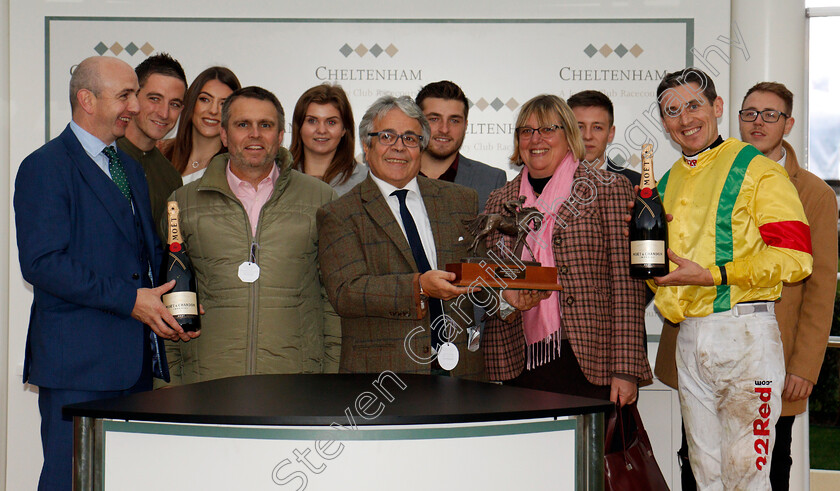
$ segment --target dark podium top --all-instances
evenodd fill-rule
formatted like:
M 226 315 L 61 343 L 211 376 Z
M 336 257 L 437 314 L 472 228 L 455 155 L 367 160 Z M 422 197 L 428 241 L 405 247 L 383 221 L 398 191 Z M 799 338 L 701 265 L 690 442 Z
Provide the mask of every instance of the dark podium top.
M 255 375 L 226 378 L 103 400 L 64 406 L 64 415 L 142 421 L 211 424 L 320 426 L 347 420 L 346 409 L 351 412 L 357 425 L 433 424 L 513 420 L 576 415 L 609 411 L 613 404 L 606 401 L 439 376 L 384 373 L 380 374 Z M 369 415 L 384 403 L 384 409 L 378 417 L 367 419 L 358 415 L 357 400 Z

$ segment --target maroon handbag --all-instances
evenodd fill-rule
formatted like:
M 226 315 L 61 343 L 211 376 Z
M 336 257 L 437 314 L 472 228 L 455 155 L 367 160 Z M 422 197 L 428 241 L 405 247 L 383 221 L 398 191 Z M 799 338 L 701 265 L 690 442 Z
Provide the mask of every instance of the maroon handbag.
M 655 459 L 649 439 L 642 422 L 636 404 L 629 404 L 620 409 L 617 403 L 615 410 L 611 412 L 606 426 L 605 443 L 605 491 L 637 491 L 642 490 L 661 491 L 668 491 L 669 488 Z M 629 440 L 625 438 L 624 415 L 631 416 L 636 426 L 635 432 Z M 616 435 L 616 425 L 620 429 Z M 620 437 L 620 445 L 616 439 Z M 615 452 L 610 450 L 616 448 Z

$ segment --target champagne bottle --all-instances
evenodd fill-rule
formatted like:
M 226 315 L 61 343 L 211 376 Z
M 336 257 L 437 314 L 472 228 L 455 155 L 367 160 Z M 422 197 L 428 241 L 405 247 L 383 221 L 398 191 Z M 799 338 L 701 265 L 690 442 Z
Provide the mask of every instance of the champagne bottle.
M 174 279 L 177 283 L 170 291 L 162 295 L 162 301 L 169 311 L 185 331 L 196 331 L 200 329 L 200 320 L 194 272 L 189 258 L 184 248 L 184 242 L 180 232 L 179 219 L 179 209 L 177 201 L 169 201 L 167 205 L 168 221 L 168 255 L 164 264 L 164 270 L 162 275 L 162 282 L 168 282 Z
M 666 215 L 655 182 L 653 172 L 653 144 L 645 144 L 642 148 L 642 172 L 639 192 L 635 200 L 630 227 L 630 273 L 633 278 L 644 279 L 666 275 L 669 271 L 669 263 L 666 252 L 668 247 L 668 236 Z

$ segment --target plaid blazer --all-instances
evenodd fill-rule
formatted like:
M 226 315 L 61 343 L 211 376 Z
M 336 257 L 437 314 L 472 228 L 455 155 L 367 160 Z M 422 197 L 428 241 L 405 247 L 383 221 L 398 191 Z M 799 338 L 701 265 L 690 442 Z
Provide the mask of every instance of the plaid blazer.
M 339 372 L 344 373 L 377 373 L 386 370 L 402 373 L 429 373 L 430 365 L 421 361 L 430 357 L 430 314 L 419 304 L 418 271 L 408 243 L 385 198 L 369 176 L 341 198 L 324 206 L 318 213 L 320 266 L 328 298 L 341 318 L 342 330 L 342 346 Z M 466 249 L 472 241 L 461 220 L 474 217 L 477 212 L 477 195 L 475 191 L 458 185 L 418 176 L 418 183 L 432 229 L 436 248 L 438 269 L 469 255 Z M 476 379 L 485 379 L 482 351 L 470 352 L 466 349 L 467 334 L 464 328 L 472 323 L 472 306 L 463 295 L 444 304 L 444 311 L 463 328 L 454 341 L 459 350 L 460 360 L 452 375 Z
M 609 385 L 611 376 L 616 373 L 633 375 L 641 381 L 652 379 L 652 375 L 645 350 L 644 309 L 644 282 L 629 277 L 629 241 L 623 234 L 626 225 L 622 218 L 627 212 L 627 202 L 633 199 L 629 181 L 622 176 L 590 168 L 581 163 L 577 168 L 571 196 L 557 213 L 552 241 L 559 282 L 563 289 L 559 294 L 562 313 L 563 336 L 568 339 L 587 380 L 595 385 Z M 508 324 L 495 316 L 487 322 L 482 341 L 490 380 L 509 380 L 519 375 L 524 368 L 525 345 L 521 315 Z M 503 213 L 502 203 L 518 198 L 522 173 L 490 196 L 484 213 Z M 499 250 L 495 245 L 503 236 L 507 248 L 513 249 L 513 238 L 496 233 L 488 236 L 487 247 Z

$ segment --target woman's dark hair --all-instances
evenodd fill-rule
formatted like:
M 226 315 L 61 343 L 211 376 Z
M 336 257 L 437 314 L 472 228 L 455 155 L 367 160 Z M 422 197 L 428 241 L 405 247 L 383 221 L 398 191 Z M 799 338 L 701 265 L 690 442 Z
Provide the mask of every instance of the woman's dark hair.
M 186 168 L 192 147 L 192 132 L 193 126 L 192 119 L 198 97 L 206 83 L 212 80 L 217 80 L 227 86 L 233 91 L 240 89 L 241 85 L 235 74 L 228 68 L 217 66 L 213 66 L 200 73 L 194 80 L 186 92 L 184 107 L 180 115 L 177 132 L 173 142 L 163 153 L 181 175 Z

